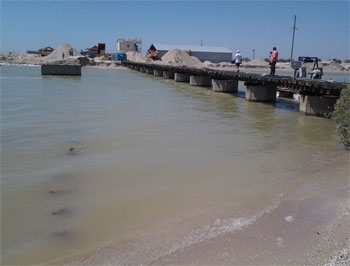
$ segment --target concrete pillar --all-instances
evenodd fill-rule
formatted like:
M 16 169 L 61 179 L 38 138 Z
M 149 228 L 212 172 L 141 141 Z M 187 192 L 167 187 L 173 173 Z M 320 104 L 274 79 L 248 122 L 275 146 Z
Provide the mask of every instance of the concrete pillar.
M 161 76 L 162 78 L 163 74 L 163 71 L 159 69 L 154 69 L 154 76 Z
M 275 102 L 276 100 L 277 86 L 275 85 L 255 85 L 245 84 L 246 86 L 246 95 L 245 97 L 247 101 L 260 102 Z
M 232 93 L 237 93 L 238 91 L 238 80 L 217 80 L 213 79 L 213 88 L 212 86 L 213 91 L 219 92 Z
M 140 66 L 140 72 L 145 73 L 146 73 L 146 68 L 144 66 Z
M 209 87 L 212 85 L 212 81 L 211 77 L 207 76 L 195 76 L 191 75 L 190 78 L 190 85 L 194 86 Z
M 300 99 L 299 111 L 305 114 L 306 115 L 311 115 L 318 116 L 329 117 L 331 113 L 334 109 L 334 106 L 338 98 L 336 97 L 332 97 L 312 96 L 302 95 Z
M 170 71 L 163 71 L 163 78 L 166 79 L 174 79 L 174 72 Z
M 134 66 L 134 70 L 136 71 L 140 71 L 140 66 Z
M 153 76 L 154 72 L 154 69 L 149 67 L 145 67 L 145 72 L 148 74 L 152 74 Z
M 187 73 L 175 73 L 174 76 L 174 80 L 177 82 L 189 82 L 190 80 L 190 75 Z

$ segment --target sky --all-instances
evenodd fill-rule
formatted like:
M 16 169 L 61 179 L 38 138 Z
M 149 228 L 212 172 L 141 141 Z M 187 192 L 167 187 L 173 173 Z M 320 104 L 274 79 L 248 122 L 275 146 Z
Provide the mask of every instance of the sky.
M 218 0 L 204 1 L 172 1 L 94 0 L 62 0 L 58 1 L 44 0 L 0 0 L 1 30 L 0 53 L 6 54 L 12 52 L 24 53 L 28 50 L 36 50 L 48 46 L 55 48 L 64 43 L 68 43 L 74 48 L 80 51 L 101 43 L 106 43 L 106 52 L 114 53 L 117 49 L 117 39 L 142 39 L 142 49 L 144 53 L 151 44 L 196 45 L 225 47 L 234 52 L 239 49 L 243 56 L 252 59 L 255 48 L 254 58 L 267 58 L 274 45 L 279 52 L 279 58 L 291 59 L 294 20 L 296 16 L 296 27 L 294 41 L 293 60 L 300 56 L 316 56 L 324 60 L 333 59 L 350 60 L 349 39 L 349 0 L 338 0 L 324 1 L 308 0 L 290 1 L 286 0 L 272 1 L 230 0 L 222 1 Z

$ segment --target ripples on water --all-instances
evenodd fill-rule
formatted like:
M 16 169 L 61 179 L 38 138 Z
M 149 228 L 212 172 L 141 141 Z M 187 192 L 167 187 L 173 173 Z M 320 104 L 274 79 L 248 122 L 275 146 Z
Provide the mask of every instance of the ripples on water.
M 244 86 L 240 83 L 238 95 L 216 93 L 206 88 L 200 88 L 122 69 L 83 69 L 82 77 L 60 77 L 40 76 L 40 67 L 1 66 L 1 141 L 2 253 L 2 262 L 18 264 L 47 262 L 103 246 L 108 243 L 114 247 L 114 253 L 108 254 L 109 261 L 147 264 L 162 256 L 191 244 L 254 222 L 261 215 L 275 207 L 282 197 L 305 179 L 313 178 L 342 157 L 333 124 L 330 120 L 300 115 L 297 101 L 280 99 L 274 104 L 249 103 L 244 100 Z

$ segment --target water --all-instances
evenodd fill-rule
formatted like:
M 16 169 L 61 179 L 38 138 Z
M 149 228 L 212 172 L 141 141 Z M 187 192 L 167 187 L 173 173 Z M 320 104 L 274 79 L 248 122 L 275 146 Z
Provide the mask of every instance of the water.
M 308 179 L 318 179 L 326 169 L 335 168 L 348 175 L 348 155 L 340 144 L 331 120 L 300 115 L 297 101 L 280 99 L 274 104 L 251 103 L 244 101 L 244 84 L 240 84 L 238 96 L 213 92 L 206 88 L 200 88 L 123 69 L 83 69 L 81 77 L 63 77 L 41 76 L 39 67 L 1 66 L 1 255 L 2 264 L 54 264 L 81 256 L 85 257 L 106 246 L 114 250 L 100 257 L 100 264 L 113 263 L 146 264 L 182 248 L 237 229 L 254 221 L 277 206 L 297 185 Z M 321 183 L 326 189 L 335 177 L 323 178 Z

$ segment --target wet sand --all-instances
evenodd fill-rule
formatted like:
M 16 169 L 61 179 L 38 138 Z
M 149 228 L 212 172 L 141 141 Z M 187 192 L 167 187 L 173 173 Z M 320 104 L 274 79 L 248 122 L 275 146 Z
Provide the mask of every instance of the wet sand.
M 253 224 L 239 230 L 193 245 L 154 262 L 152 265 L 324 265 L 333 257 L 347 249 L 345 253 L 349 256 L 349 234 L 350 230 L 348 201 L 343 203 L 344 196 L 348 195 L 347 189 L 341 189 L 338 195 L 320 195 L 301 201 L 285 201 L 274 211 L 266 214 Z M 349 257 L 340 259 L 343 265 L 349 265 Z
M 263 215 L 255 222 L 238 230 L 190 246 L 182 250 L 177 251 L 152 263 L 152 265 L 328 265 L 350 265 L 350 208 L 349 185 L 350 179 L 348 170 L 339 170 L 343 167 L 336 167 L 328 170 L 320 176 L 301 182 L 290 194 L 282 196 L 284 199 L 276 209 Z M 350 161 L 347 153 L 343 162 L 338 162 L 339 166 Z

